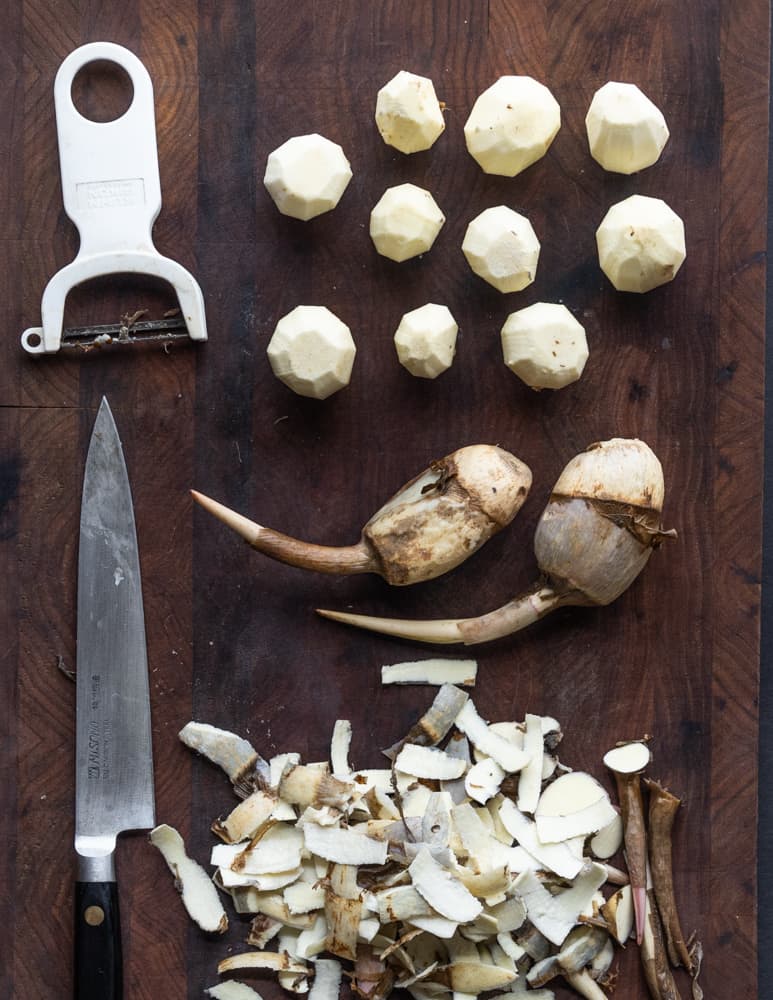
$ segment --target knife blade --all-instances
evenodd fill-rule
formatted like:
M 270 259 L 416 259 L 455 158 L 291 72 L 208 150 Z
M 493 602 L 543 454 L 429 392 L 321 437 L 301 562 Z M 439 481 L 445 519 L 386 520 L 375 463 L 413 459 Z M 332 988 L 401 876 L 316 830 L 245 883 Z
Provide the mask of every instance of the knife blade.
M 77 638 L 75 846 L 78 862 L 75 903 L 75 1000 L 120 1000 L 122 993 L 121 939 L 114 857 L 118 834 L 155 826 L 148 670 L 139 559 L 131 491 L 120 439 L 108 402 L 103 397 L 92 432 L 85 468 L 81 510 L 78 571 Z

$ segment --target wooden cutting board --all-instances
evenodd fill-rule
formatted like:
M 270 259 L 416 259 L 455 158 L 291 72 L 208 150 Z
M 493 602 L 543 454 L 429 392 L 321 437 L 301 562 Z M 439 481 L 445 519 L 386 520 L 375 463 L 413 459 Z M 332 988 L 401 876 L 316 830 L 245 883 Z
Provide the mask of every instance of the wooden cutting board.
M 684 925 L 704 941 L 706 996 L 756 996 L 755 862 L 769 12 L 766 0 L 536 2 L 532 0 L 186 2 L 99 4 L 9 0 L 0 37 L 0 228 L 2 530 L 0 556 L 2 775 L 0 786 L 0 994 L 23 1000 L 54 1000 L 68 994 L 71 972 L 74 686 L 62 670 L 74 667 L 78 505 L 87 441 L 100 398 L 107 394 L 122 436 L 135 499 L 149 641 L 158 819 L 179 827 L 195 856 L 207 859 L 210 821 L 233 804 L 224 779 L 178 744 L 176 732 L 192 717 L 244 733 L 267 755 L 292 749 L 313 760 L 325 759 L 335 718 L 351 719 L 355 765 L 378 766 L 380 748 L 401 737 L 432 697 L 427 689 L 381 689 L 380 664 L 429 655 L 429 649 L 336 626 L 313 615 L 317 605 L 416 617 L 475 614 L 498 606 L 536 577 L 531 539 L 541 509 L 564 462 L 594 440 L 638 435 L 657 452 L 667 476 L 666 523 L 680 532 L 622 598 L 604 610 L 564 610 L 521 634 L 475 650 L 480 666 L 475 702 L 489 720 L 549 712 L 564 724 L 563 759 L 604 776 L 600 757 L 616 740 L 651 733 L 655 775 L 685 799 L 675 832 L 676 883 Z M 20 331 L 38 322 L 43 285 L 77 250 L 77 237 L 61 206 L 51 85 L 59 62 L 79 44 L 106 38 L 137 52 L 154 79 L 163 207 L 155 231 L 157 246 L 196 273 L 205 294 L 211 340 L 204 346 L 32 360 L 20 351 Z M 349 544 L 382 501 L 434 458 L 474 441 L 500 443 L 532 466 L 535 486 L 518 520 L 464 566 L 436 582 L 397 591 L 375 578 L 333 579 L 269 563 L 190 503 L 192 486 L 280 530 L 330 544 Z M 161 860 L 140 834 L 120 844 L 127 998 L 196 997 L 216 981 L 216 962 L 242 942 L 247 928 L 236 921 L 226 939 L 206 940 L 189 925 Z M 563 126 L 546 158 L 513 180 L 484 175 L 465 150 L 462 129 L 475 97 L 500 74 L 530 74 L 549 85 L 562 107 Z M 675 282 L 645 296 L 618 295 L 597 267 L 594 233 L 608 206 L 634 192 L 663 198 L 686 220 L 688 258 Z M 326 304 L 351 327 L 358 349 L 351 386 L 322 404 L 296 397 L 272 376 L 264 351 L 277 319 L 298 304 Z M 591 356 L 581 381 L 553 395 L 528 390 L 502 364 L 499 332 L 508 312 L 537 301 L 563 301 L 586 327 Z M 605 174 L 588 153 L 583 120 L 594 90 L 609 79 L 635 82 L 665 111 L 672 137 L 658 165 L 632 177 Z M 280 217 L 261 183 L 267 154 L 291 135 L 317 131 L 343 145 L 355 175 L 337 210 L 308 224 Z M 502 296 L 470 273 L 459 248 L 467 225 L 479 210 L 504 203 L 528 215 L 543 245 L 536 282 L 520 294 Z M 373 122 L 376 90 L 403 67 L 432 77 L 445 106 L 446 132 L 430 152 L 406 157 L 383 145 Z M 385 188 L 408 180 L 430 189 L 448 219 L 431 253 L 400 266 L 376 255 L 368 237 L 369 212 Z M 434 382 L 414 379 L 397 364 L 392 337 L 403 312 L 431 300 L 448 305 L 461 328 L 455 365 Z M 77 291 L 68 303 L 69 323 L 108 322 L 143 308 L 156 318 L 175 304 L 165 290 L 116 279 Z M 634 948 L 621 958 L 616 1000 L 646 996 Z M 86 113 L 108 112 L 122 91 L 92 78 L 79 91 Z M 258 989 L 269 1000 L 281 994 L 268 978 Z

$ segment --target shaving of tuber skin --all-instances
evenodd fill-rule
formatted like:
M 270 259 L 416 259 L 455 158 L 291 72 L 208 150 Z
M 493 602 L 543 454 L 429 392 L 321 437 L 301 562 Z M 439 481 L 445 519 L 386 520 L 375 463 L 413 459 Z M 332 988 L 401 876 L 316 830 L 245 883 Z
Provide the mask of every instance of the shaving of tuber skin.
M 469 445 L 435 462 L 403 487 L 365 524 L 358 544 L 338 548 L 304 542 L 258 524 L 194 490 L 192 496 L 204 508 L 242 536 L 253 548 L 275 559 L 297 567 L 332 574 L 376 573 L 393 585 L 402 586 L 433 579 L 458 566 L 515 517 L 527 497 L 533 479 L 529 468 L 512 454 L 494 445 Z
M 663 539 L 675 537 L 675 531 L 666 531 L 659 525 L 664 496 L 663 472 L 659 460 L 645 443 L 636 439 L 614 439 L 594 444 L 567 464 L 558 480 L 536 529 L 534 547 L 541 580 L 525 592 L 494 611 L 479 617 L 417 621 L 382 618 L 317 609 L 319 615 L 343 623 L 398 637 L 439 644 L 459 643 L 474 644 L 497 639 L 521 630 L 562 606 L 605 606 L 618 598 L 633 583 Z
M 467 1000 L 491 990 L 507 991 L 503 996 L 547 999 L 553 994 L 543 985 L 559 977 L 579 996 L 601 1000 L 615 979 L 615 950 L 627 943 L 633 924 L 632 889 L 624 872 L 593 856 L 592 838 L 617 816 L 602 785 L 588 772 L 571 770 L 556 757 L 563 735 L 555 718 L 528 713 L 521 721 L 487 722 L 466 692 L 446 683 L 409 733 L 390 750 L 391 769 L 356 770 L 350 762 L 351 724 L 337 719 L 329 762 L 303 763 L 298 753 L 280 753 L 264 763 L 262 785 L 213 828 L 222 841 L 212 849 L 213 880 L 200 870 L 200 882 L 231 897 L 236 913 L 251 917 L 245 952 L 224 957 L 217 971 L 263 970 L 275 973 L 281 988 L 322 1000 L 337 998 L 342 973 L 351 979 L 353 992 L 367 1000 L 386 1000 L 395 988 L 408 991 L 415 1000 Z M 655 1000 L 679 1000 L 661 933 L 652 883 L 647 881 L 641 955 L 645 975 Z M 636 775 L 649 758 L 648 746 L 640 743 L 615 747 L 605 758 L 607 765 Z M 241 747 L 238 755 L 211 753 L 229 775 L 258 753 L 229 733 L 226 745 Z M 211 996 L 250 996 L 223 983 Z M 199 752 L 202 744 L 186 726 L 180 737 Z M 528 795 L 521 797 L 520 781 L 526 772 Z M 649 846 L 655 854 L 661 850 L 657 834 Z M 242 839 L 228 843 L 238 829 Z
M 215 888 L 202 867 L 187 855 L 183 839 L 178 832 L 168 825 L 162 824 L 153 829 L 149 836 L 150 841 L 161 853 L 174 877 L 185 907 L 189 915 L 203 931 L 221 934 L 228 929 L 228 919 Z

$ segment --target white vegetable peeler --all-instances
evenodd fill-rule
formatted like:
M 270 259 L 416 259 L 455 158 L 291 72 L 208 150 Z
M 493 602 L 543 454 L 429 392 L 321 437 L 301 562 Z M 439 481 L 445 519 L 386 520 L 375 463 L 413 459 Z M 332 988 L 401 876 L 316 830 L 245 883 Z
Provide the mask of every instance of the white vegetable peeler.
M 43 292 L 41 307 L 42 326 L 25 330 L 21 338 L 23 349 L 32 354 L 51 354 L 66 346 L 77 345 L 83 347 L 151 340 L 165 341 L 188 337 L 199 342 L 207 339 L 203 293 L 193 276 L 179 263 L 160 254 L 153 245 L 152 228 L 162 205 L 157 154 L 152 80 L 141 61 L 130 51 L 115 43 L 99 42 L 82 46 L 70 54 L 61 64 L 53 85 L 64 209 L 79 231 L 80 245 L 76 258 L 52 277 Z M 145 274 L 167 281 L 175 289 L 181 312 L 180 318 L 63 330 L 65 299 L 72 288 L 95 277 L 122 273 Z M 73 102 L 71 92 L 74 77 L 84 66 L 99 59 L 115 63 L 127 71 L 134 89 L 131 105 L 122 116 L 112 122 L 96 123 L 81 116 Z

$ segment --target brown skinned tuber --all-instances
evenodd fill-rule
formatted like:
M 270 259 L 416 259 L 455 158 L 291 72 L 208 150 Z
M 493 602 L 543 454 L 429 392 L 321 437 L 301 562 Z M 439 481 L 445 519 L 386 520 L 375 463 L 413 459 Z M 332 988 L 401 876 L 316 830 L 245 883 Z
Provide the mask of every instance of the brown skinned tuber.
M 659 523 L 665 494 L 661 464 L 650 448 L 641 440 L 617 438 L 594 444 L 571 460 L 560 475 L 535 531 L 534 549 L 541 574 L 539 583 L 493 612 L 474 618 L 417 621 L 373 617 L 318 609 L 320 615 L 337 621 L 389 635 L 427 642 L 476 644 L 515 633 L 562 606 L 605 606 L 621 595 L 642 571 L 652 552 L 665 537 L 675 537 L 675 531 L 664 531 Z
M 403 487 L 367 522 L 357 545 L 332 547 L 304 542 L 258 524 L 193 490 L 194 500 L 242 536 L 253 548 L 275 559 L 298 567 L 331 574 L 377 573 L 393 585 L 401 586 L 430 580 L 456 567 L 513 519 L 527 497 L 533 479 L 529 468 L 512 454 L 494 445 L 466 446 L 435 462 Z

